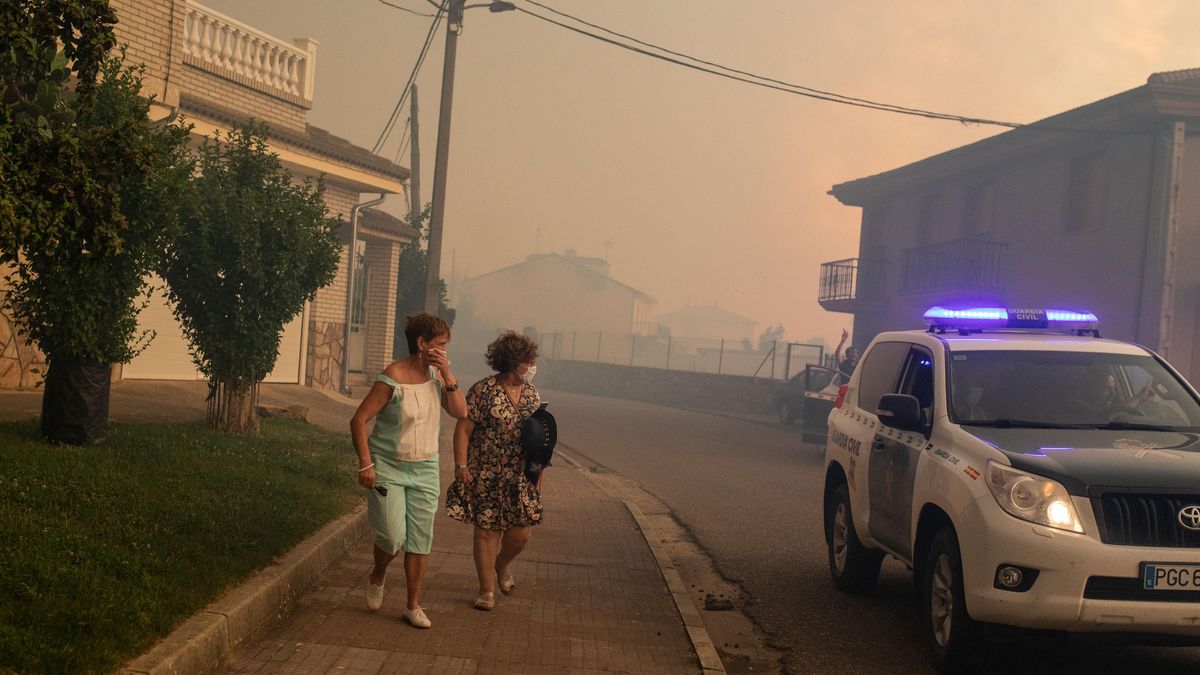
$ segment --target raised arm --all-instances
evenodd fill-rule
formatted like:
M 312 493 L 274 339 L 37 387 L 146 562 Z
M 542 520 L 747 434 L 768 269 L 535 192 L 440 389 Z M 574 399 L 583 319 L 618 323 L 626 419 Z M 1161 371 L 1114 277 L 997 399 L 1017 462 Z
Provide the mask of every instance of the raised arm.
M 468 413 L 466 401 L 457 379 L 450 370 L 450 362 L 445 351 L 440 349 L 430 350 L 428 359 L 430 363 L 436 370 L 437 376 L 442 384 L 442 406 L 445 411 L 454 418 L 460 420 L 466 417 Z

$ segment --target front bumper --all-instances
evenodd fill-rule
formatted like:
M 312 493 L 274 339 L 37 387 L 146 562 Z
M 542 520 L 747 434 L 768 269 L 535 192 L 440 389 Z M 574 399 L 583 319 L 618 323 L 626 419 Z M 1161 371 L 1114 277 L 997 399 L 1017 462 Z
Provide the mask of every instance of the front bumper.
M 964 587 L 968 611 L 974 620 L 1026 628 L 1078 632 L 1110 632 L 1200 636 L 1200 591 L 1142 591 L 1139 576 L 1142 562 L 1200 563 L 1200 549 L 1131 547 L 1106 545 L 1100 541 L 1089 501 L 1077 497 L 1074 503 L 1086 530 L 1084 535 L 1056 530 L 1019 520 L 1003 512 L 989 495 L 984 495 L 961 522 L 980 524 L 975 532 L 958 532 L 963 559 Z M 996 569 L 1004 563 L 1039 570 L 1037 580 L 1027 592 L 1016 592 L 994 588 Z

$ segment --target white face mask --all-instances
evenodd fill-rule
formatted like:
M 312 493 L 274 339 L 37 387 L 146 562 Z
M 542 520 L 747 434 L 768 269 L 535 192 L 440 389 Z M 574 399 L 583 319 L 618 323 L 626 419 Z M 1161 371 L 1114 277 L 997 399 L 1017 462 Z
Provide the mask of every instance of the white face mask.
M 536 374 L 537 365 L 530 366 L 524 373 L 523 372 L 520 376 L 522 380 L 525 384 L 531 384 L 533 379 Z

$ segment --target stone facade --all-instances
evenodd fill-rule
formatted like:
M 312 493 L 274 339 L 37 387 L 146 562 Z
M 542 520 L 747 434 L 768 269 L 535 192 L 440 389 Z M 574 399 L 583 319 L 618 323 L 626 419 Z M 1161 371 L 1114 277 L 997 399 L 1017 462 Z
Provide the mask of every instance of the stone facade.
M 342 391 L 341 373 L 344 350 L 345 322 L 336 322 L 315 320 L 310 322 L 306 383 L 311 387 Z
M 15 323 L 7 314 L 0 312 L 0 389 L 34 390 L 40 385 L 46 367 L 45 356 L 37 347 L 26 340 Z

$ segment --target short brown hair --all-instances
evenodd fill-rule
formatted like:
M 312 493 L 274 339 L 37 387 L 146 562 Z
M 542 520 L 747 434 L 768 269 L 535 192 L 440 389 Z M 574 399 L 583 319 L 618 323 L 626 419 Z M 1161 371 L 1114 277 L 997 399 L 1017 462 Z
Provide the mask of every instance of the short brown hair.
M 407 340 L 407 344 L 410 355 L 417 354 L 419 350 L 417 343 L 418 338 L 424 338 L 427 342 L 438 336 L 442 335 L 451 336 L 450 326 L 440 317 L 425 312 L 421 312 L 407 316 L 404 332 Z
M 488 345 L 486 353 L 486 361 L 495 371 L 501 373 L 513 370 L 520 364 L 532 361 L 537 357 L 538 345 L 533 339 L 509 330 Z

